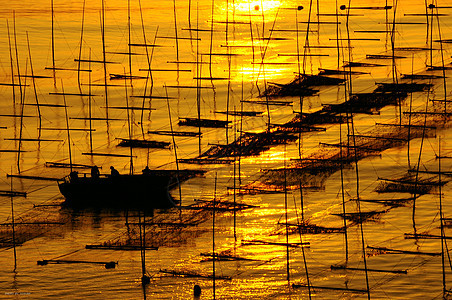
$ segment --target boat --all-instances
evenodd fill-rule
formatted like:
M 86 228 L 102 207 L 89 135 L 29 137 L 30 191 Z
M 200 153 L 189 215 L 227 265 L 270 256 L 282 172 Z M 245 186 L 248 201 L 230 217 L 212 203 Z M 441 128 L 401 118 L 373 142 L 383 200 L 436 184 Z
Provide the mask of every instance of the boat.
M 175 188 L 181 183 L 191 178 L 204 175 L 206 171 L 185 169 L 179 170 L 153 170 L 146 168 L 142 174 L 114 175 L 99 174 L 94 176 L 85 173 L 80 176 L 76 171 L 58 181 L 58 186 L 61 193 L 65 198 L 64 206 L 79 208 L 87 207 L 106 208 L 125 208 L 148 209 L 164 209 L 175 207 L 177 202 L 170 193 L 171 189 Z
M 177 182 L 177 178 L 170 173 L 166 174 L 159 173 L 153 174 L 111 175 L 102 175 L 98 177 L 84 176 L 75 176 L 75 173 L 70 173 L 73 174 L 63 178 L 58 184 L 59 189 L 61 193 L 66 199 L 64 205 L 71 207 L 91 207 L 114 208 L 129 208 L 164 209 L 176 206 L 175 201 L 169 191 Z

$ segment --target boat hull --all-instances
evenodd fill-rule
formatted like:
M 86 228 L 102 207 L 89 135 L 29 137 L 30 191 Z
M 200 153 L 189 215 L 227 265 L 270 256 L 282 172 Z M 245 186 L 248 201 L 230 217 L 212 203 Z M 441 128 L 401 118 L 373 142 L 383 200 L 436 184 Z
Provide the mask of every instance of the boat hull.
M 68 179 L 58 184 L 60 192 L 66 199 L 65 204 L 72 207 L 98 207 L 153 208 L 168 208 L 176 206 L 169 192 L 169 188 L 174 180 L 169 176 L 141 175 L 120 175 L 98 178 L 84 177 L 73 179 Z

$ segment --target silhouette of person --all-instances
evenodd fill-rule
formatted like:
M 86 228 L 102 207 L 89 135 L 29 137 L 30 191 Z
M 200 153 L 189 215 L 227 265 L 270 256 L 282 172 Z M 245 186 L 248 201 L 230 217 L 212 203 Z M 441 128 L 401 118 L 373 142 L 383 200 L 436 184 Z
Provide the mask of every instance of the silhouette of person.
M 100 172 L 99 173 L 99 168 L 95 165 L 91 167 L 91 176 L 94 180 L 95 179 L 99 178 Z
M 74 171 L 70 172 L 69 176 L 71 181 L 76 181 L 78 178 L 78 173 L 77 171 Z
M 147 165 L 142 171 L 143 175 L 150 175 L 151 173 L 151 171 Z
M 118 176 L 120 175 L 118 171 L 112 166 L 110 166 L 111 172 L 111 176 Z

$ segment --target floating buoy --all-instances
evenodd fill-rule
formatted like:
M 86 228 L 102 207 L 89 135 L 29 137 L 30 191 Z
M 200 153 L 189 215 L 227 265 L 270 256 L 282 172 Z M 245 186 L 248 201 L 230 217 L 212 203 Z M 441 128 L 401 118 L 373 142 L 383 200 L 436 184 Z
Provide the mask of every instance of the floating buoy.
M 260 6 L 259 5 L 255 5 L 254 8 L 257 12 L 260 8 Z
M 146 275 L 143 275 L 141 279 L 142 283 L 142 285 L 146 285 L 150 283 L 150 277 Z
M 194 296 L 195 296 L 197 297 L 201 295 L 201 287 L 199 285 L 195 285 L 194 287 L 194 291 L 193 289 Z
M 48 263 L 48 261 L 46 260 L 38 260 L 37 263 L 37 265 L 47 265 Z
M 116 264 L 116 263 L 112 261 L 107 263 L 106 262 L 105 267 L 107 269 L 111 269 L 115 268 Z

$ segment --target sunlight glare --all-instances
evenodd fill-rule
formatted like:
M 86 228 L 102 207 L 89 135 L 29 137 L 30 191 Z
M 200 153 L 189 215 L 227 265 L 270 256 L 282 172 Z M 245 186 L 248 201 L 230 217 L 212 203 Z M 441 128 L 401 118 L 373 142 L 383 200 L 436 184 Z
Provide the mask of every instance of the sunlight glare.
M 237 12 L 242 13 L 260 13 L 264 12 L 265 13 L 270 12 L 275 10 L 279 7 L 281 6 L 281 1 L 273 0 L 264 0 L 260 1 L 258 0 L 256 1 L 237 1 L 235 4 L 235 8 Z

